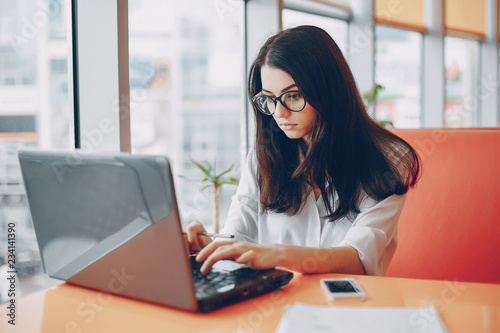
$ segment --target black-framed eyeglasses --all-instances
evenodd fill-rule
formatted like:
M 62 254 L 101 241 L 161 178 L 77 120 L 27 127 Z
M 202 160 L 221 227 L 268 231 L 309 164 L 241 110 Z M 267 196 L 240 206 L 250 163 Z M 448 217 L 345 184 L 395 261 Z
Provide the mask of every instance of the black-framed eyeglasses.
M 276 106 L 278 101 L 287 109 L 293 112 L 297 112 L 301 111 L 305 108 L 306 104 L 306 100 L 299 91 L 287 91 L 282 94 L 276 97 L 266 96 L 268 95 L 257 95 L 252 98 L 252 101 L 257 108 L 260 112 L 266 115 L 273 115 L 276 110 Z

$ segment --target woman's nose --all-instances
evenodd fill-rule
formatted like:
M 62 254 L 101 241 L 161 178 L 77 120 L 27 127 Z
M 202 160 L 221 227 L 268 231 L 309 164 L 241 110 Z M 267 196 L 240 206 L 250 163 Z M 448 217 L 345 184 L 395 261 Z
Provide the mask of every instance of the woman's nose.
M 282 118 L 280 117 L 287 117 L 291 111 L 290 111 L 287 109 L 278 101 L 276 104 L 276 107 L 274 115 L 276 117 Z

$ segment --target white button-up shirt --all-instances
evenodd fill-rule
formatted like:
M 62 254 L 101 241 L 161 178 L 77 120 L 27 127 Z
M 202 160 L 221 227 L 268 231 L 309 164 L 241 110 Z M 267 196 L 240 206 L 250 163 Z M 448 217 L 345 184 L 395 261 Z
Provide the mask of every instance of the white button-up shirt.
M 324 218 L 328 213 L 321 197 L 316 199 L 312 190 L 308 196 L 304 207 L 295 215 L 289 215 L 285 213 L 263 212 L 260 202 L 260 193 L 257 181 L 257 161 L 254 148 L 247 157 L 247 162 L 242 171 L 240 182 L 236 194 L 233 196 L 227 219 L 222 232 L 234 234 L 237 239 L 260 244 L 287 244 L 312 247 L 331 247 L 348 245 L 356 249 L 368 275 L 384 275 L 395 251 L 397 242 L 397 223 L 405 201 L 406 195 L 393 195 L 379 202 L 369 197 L 365 194 L 359 208 L 361 213 L 351 217 L 347 217 L 331 222 Z M 332 198 L 333 203 L 337 198 Z

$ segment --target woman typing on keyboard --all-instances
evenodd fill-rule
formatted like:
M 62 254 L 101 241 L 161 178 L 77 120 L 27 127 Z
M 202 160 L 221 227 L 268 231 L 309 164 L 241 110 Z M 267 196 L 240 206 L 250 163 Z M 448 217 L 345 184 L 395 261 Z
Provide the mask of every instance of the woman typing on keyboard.
M 305 273 L 323 273 L 328 272 L 379 275 L 384 275 L 396 248 L 397 222 L 403 207 L 407 190 L 416 183 L 419 172 L 419 160 L 414 150 L 403 140 L 381 127 L 368 116 L 350 70 L 339 48 L 326 32 L 316 27 L 303 26 L 283 31 L 267 40 L 250 68 L 248 91 L 253 103 L 256 124 L 255 143 L 249 154 L 241 176 L 240 184 L 234 197 L 222 232 L 235 235 L 235 239 L 220 239 L 214 242 L 210 237 L 197 235 L 206 229 L 197 221 L 183 227 L 192 252 L 199 252 L 195 260 L 204 262 L 200 270 L 206 274 L 217 260 L 230 259 L 246 264 L 255 269 L 266 269 L 278 266 Z

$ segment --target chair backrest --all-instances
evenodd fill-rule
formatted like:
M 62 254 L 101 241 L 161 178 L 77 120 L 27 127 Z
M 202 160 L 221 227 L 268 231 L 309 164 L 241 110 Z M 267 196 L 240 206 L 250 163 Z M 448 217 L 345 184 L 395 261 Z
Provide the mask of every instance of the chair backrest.
M 422 174 L 419 182 L 408 194 L 406 203 L 398 224 L 398 246 L 394 257 L 388 269 L 387 276 L 447 280 L 500 283 L 500 128 L 490 129 L 469 128 L 471 129 L 437 129 L 393 130 L 395 134 L 406 140 L 420 154 L 422 165 Z

